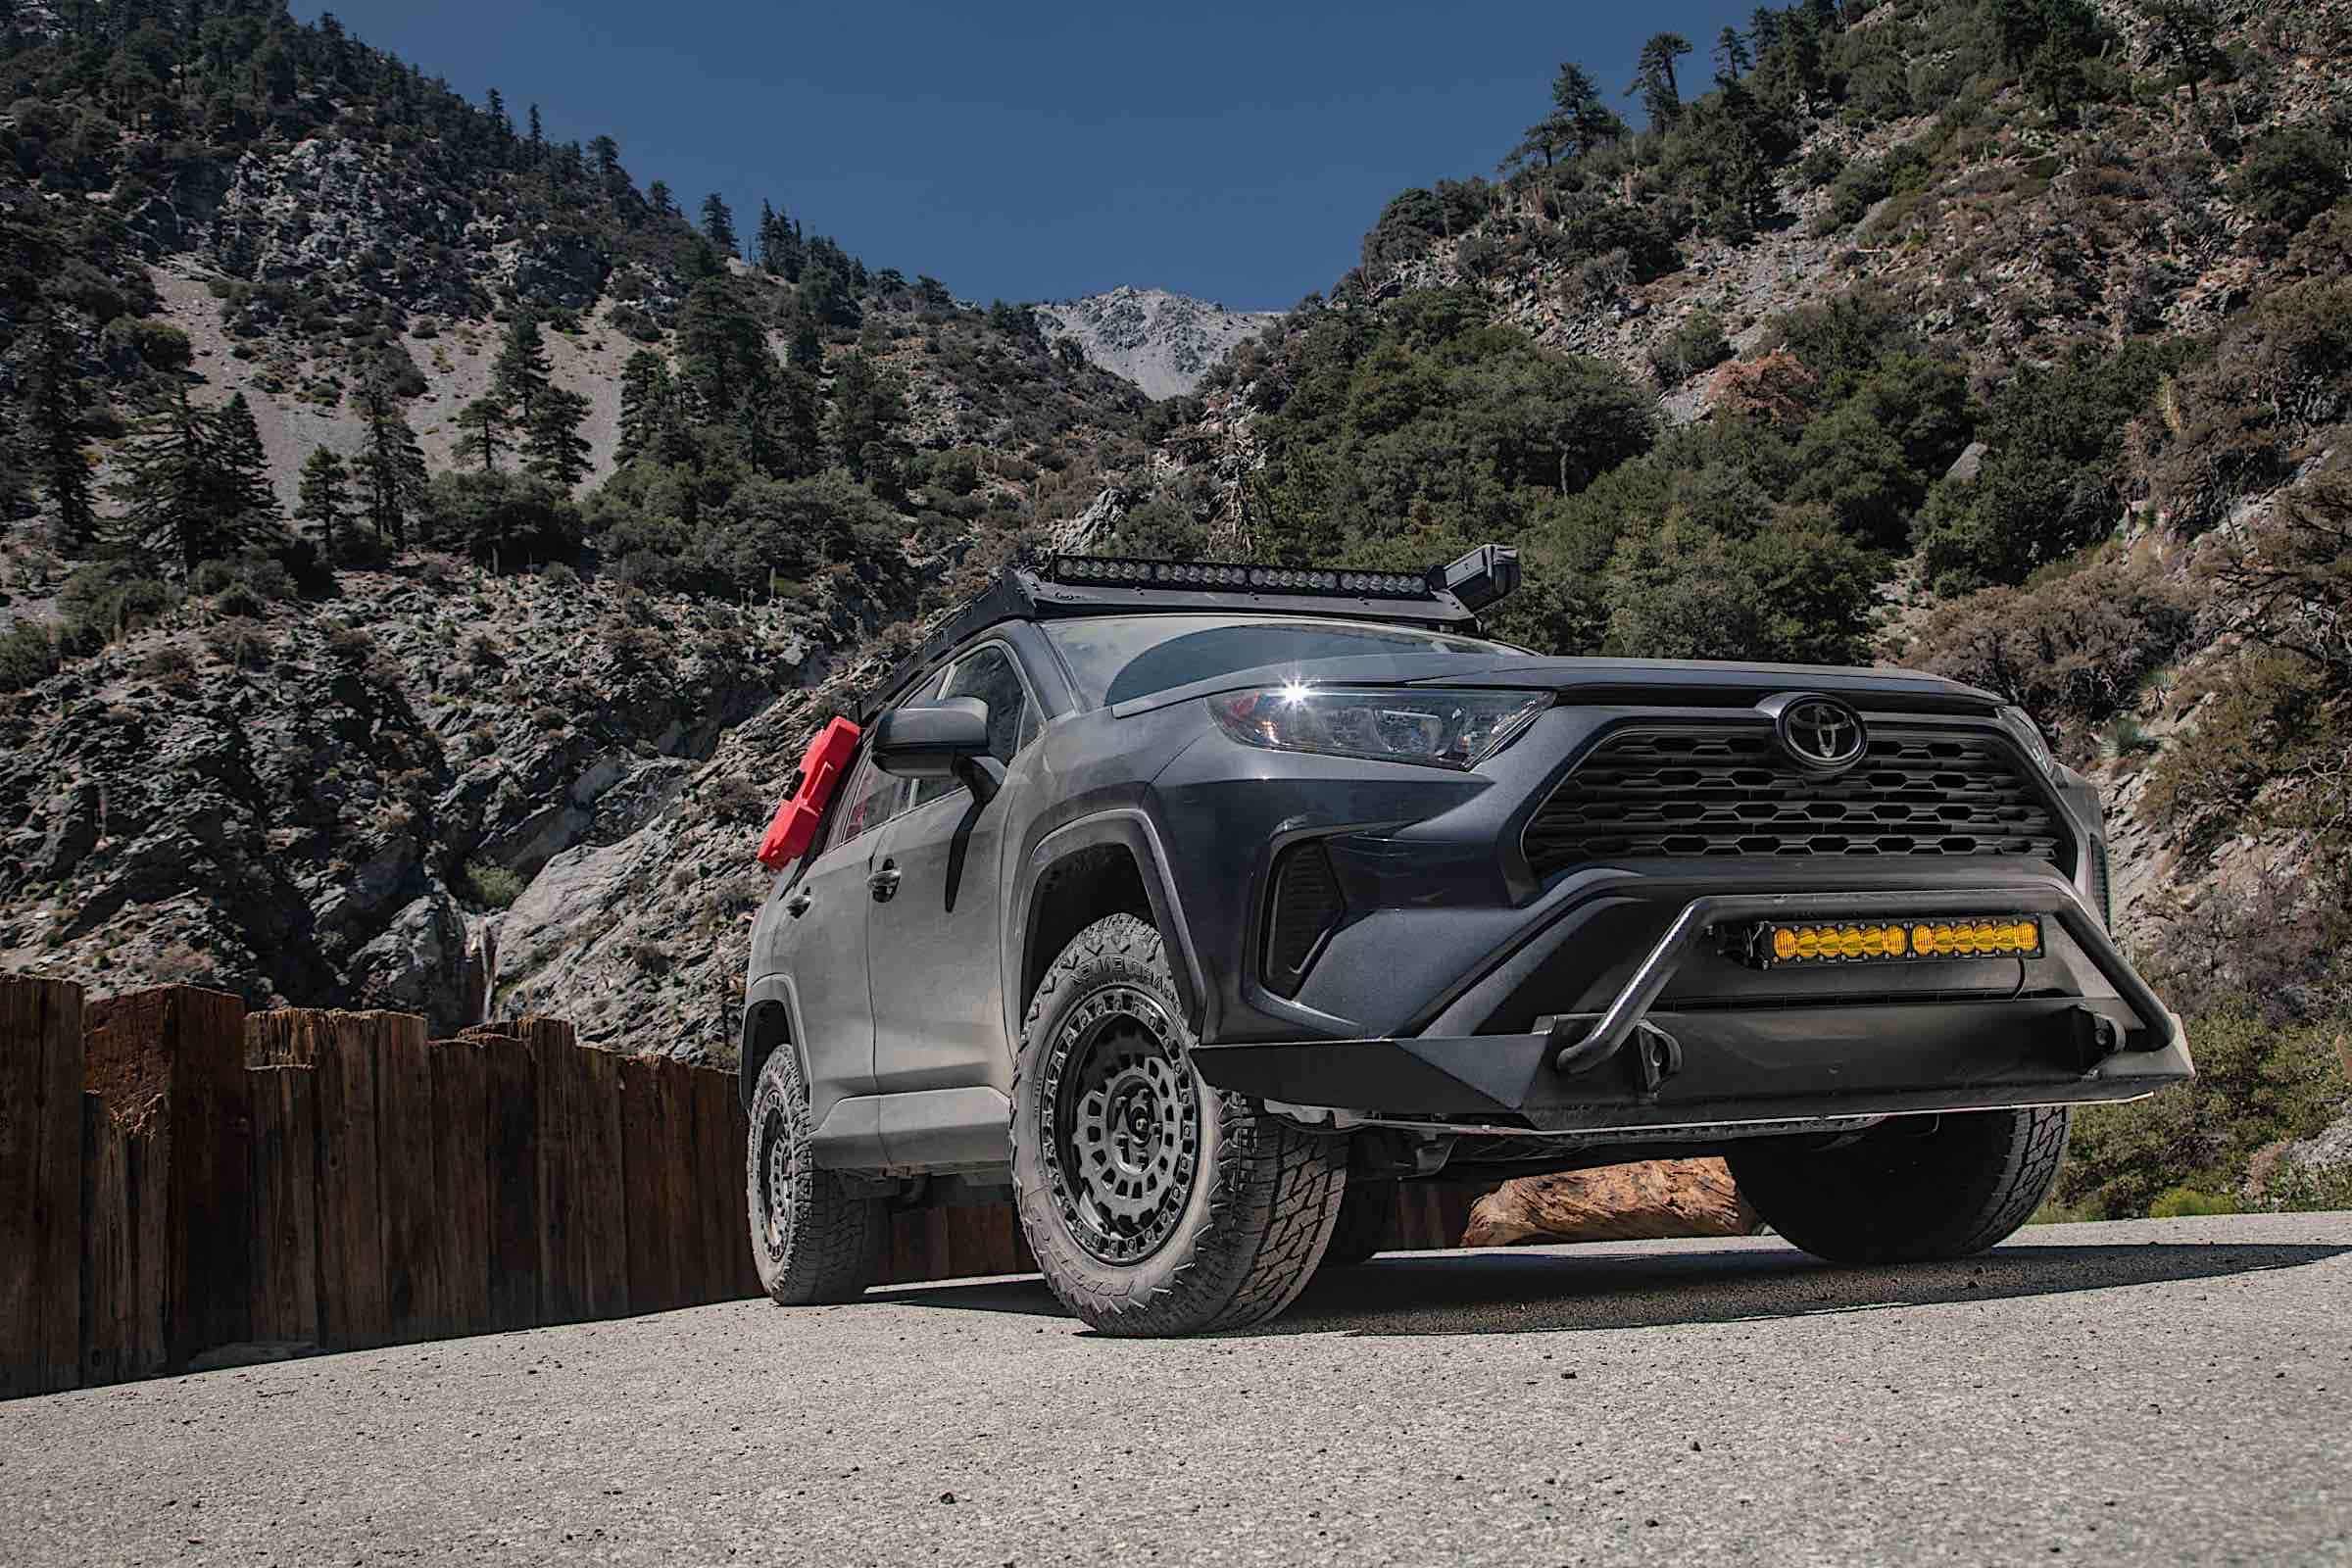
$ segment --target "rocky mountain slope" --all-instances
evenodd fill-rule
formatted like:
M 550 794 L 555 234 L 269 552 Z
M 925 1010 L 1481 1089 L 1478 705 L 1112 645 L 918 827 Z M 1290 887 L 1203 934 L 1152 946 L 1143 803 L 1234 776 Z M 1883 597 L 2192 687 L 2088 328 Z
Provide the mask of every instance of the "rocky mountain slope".
M 1131 381 L 1155 400 L 1189 394 L 1233 346 L 1279 318 L 1277 314 L 1233 312 L 1214 304 L 1162 290 L 1121 286 L 1105 293 L 1033 307 L 1040 325 L 1050 339 L 1074 342 L 1090 362 Z

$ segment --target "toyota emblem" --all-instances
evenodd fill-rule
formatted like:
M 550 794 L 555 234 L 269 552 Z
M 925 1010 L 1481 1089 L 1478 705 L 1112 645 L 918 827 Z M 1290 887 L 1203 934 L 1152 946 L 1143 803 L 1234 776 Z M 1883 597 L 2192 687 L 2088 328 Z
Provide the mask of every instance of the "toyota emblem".
M 1776 737 L 1781 750 L 1798 767 L 1812 773 L 1829 774 L 1845 771 L 1861 760 L 1868 750 L 1868 732 L 1859 714 L 1846 704 L 1819 696 L 1798 696 L 1782 707 L 1776 720 Z

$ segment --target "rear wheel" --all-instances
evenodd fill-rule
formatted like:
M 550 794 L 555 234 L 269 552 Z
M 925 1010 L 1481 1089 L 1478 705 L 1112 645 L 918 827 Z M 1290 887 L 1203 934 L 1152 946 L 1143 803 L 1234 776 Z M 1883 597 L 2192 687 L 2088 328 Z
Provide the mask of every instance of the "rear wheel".
M 1306 1132 L 1204 1084 L 1190 1060 L 1192 1045 L 1162 941 L 1147 921 L 1122 913 L 1098 921 L 1074 938 L 1043 979 L 1029 1011 L 1016 1066 L 1011 1136 L 1016 1200 L 1023 1229 L 1048 1285 L 1068 1309 L 1098 1331 L 1122 1336 L 1168 1335 L 1241 1327 L 1275 1315 L 1293 1300 L 1313 1273 L 1340 1211 L 1346 1180 L 1345 1141 Z
M 862 1195 L 836 1173 L 816 1168 L 808 1154 L 810 1113 L 794 1049 L 787 1043 L 772 1051 L 761 1067 L 751 1107 L 747 1158 L 747 1185 L 752 1250 L 760 1281 L 773 1300 L 788 1305 L 848 1300 L 860 1294 L 878 1273 L 887 1247 L 888 1219 L 883 1200 Z
M 2067 1143 L 2071 1113 L 2063 1107 L 1893 1118 L 1845 1145 L 1817 1152 L 1764 1144 L 1735 1146 L 1726 1157 L 1738 1188 L 1774 1230 L 1804 1250 L 1836 1262 L 1882 1263 L 1953 1259 L 1983 1251 L 2010 1236 L 2029 1219 L 2055 1183 Z

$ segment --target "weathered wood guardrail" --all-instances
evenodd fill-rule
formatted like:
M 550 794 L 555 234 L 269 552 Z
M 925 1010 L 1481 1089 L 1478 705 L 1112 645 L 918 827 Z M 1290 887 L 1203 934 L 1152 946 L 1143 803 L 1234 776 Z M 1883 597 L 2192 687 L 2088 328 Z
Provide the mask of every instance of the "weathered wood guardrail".
M 745 1127 L 733 1072 L 578 1046 L 568 1023 L 535 1016 L 430 1042 L 423 1019 L 399 1013 L 280 1009 L 248 1015 L 237 997 L 174 986 L 91 1002 L 72 983 L 0 976 L 0 1398 L 181 1370 L 207 1354 L 246 1346 L 350 1348 L 656 1311 L 759 1295 L 744 1226 Z M 915 1209 L 897 1216 L 886 1283 L 1022 1272 L 1034 1267 L 1008 1204 Z M 1391 1232 L 1396 1247 L 1455 1246 L 1471 1198 L 1458 1189 L 1405 1186 Z

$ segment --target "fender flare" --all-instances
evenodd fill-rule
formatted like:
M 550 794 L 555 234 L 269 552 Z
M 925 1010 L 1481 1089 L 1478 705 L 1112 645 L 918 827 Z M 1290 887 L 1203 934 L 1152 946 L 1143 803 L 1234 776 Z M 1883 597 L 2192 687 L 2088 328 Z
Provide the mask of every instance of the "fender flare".
M 1188 1022 L 1198 1039 L 1210 1039 L 1214 997 L 1183 912 L 1164 847 L 1149 815 L 1136 808 L 1116 808 L 1081 818 L 1047 833 L 1029 853 L 1007 910 L 1006 956 L 1009 971 L 1004 993 L 1008 1040 L 1018 1049 L 1024 1005 L 1020 982 L 1029 969 L 1031 936 L 1037 926 L 1047 872 L 1056 863 L 1090 849 L 1123 847 L 1137 863 L 1155 926 L 1173 956 L 1172 977 Z
M 781 1006 L 786 1018 L 786 1044 L 796 1054 L 804 1083 L 808 1083 L 809 1067 L 797 994 L 787 973 L 777 970 L 753 981 L 747 986 L 739 1050 L 739 1096 L 748 1114 L 768 1051 L 755 1052 L 755 1023 L 764 1006 Z

